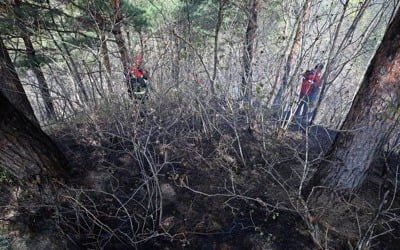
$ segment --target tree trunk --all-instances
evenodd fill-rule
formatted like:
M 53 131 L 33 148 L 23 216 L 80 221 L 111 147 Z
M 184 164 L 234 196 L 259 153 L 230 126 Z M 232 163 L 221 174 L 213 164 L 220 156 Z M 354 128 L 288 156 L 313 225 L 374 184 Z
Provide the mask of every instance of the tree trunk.
M 341 128 L 343 132 L 339 133 L 327 155 L 328 160 L 323 163 L 311 180 L 305 191 L 305 195 L 309 194 L 312 188 L 318 186 L 323 186 L 331 190 L 337 191 L 341 193 L 347 193 L 356 190 L 363 183 L 370 165 L 376 152 L 388 139 L 389 134 L 394 128 L 399 119 L 400 113 L 400 92 L 399 88 L 400 74 L 400 10 L 398 10 L 392 22 L 389 26 L 378 49 L 367 70 L 359 90 L 356 95 L 351 108 Z
M 114 27 L 112 32 L 115 38 L 115 42 L 116 42 L 119 52 L 120 56 L 120 59 L 122 63 L 124 75 L 127 76 L 128 72 L 129 65 L 129 61 L 127 49 L 125 43 L 125 41 L 122 35 L 121 26 L 120 24 L 114 24 Z
M 122 35 L 122 29 L 121 27 L 123 18 L 121 10 L 120 1 L 118 0 L 111 0 L 111 3 L 114 11 L 112 19 L 114 23 L 113 22 L 112 34 L 114 35 L 117 46 L 119 51 L 120 57 L 120 59 L 122 63 L 124 76 L 128 79 L 129 59 L 129 57 L 125 41 Z
M 219 8 L 218 6 L 217 20 L 215 28 L 214 39 L 214 54 L 213 71 L 210 89 L 211 87 L 211 93 L 214 97 L 215 93 L 215 81 L 217 76 L 218 64 L 218 59 L 219 39 L 219 34 L 223 19 L 223 13 L 225 6 L 227 2 L 226 0 L 219 0 L 218 3 Z
M 36 175 L 59 178 L 66 175 L 66 159 L 49 137 L 35 124 L 30 121 L 20 110 L 16 109 L 4 95 L 0 92 L 0 105 L 1 109 L 0 118 L 0 158 L 1 166 L 8 170 L 10 174 L 19 179 L 24 179 L 32 177 Z
M 2 39 L 0 39 L 0 71 L 1 75 L 0 80 L 0 92 L 18 109 L 35 124 L 40 125 L 34 114 L 34 112 L 28 100 L 17 73 Z
M 0 93 L 0 157 L 1 167 L 5 168 L 15 177 L 19 179 L 23 179 L 38 175 L 52 177 L 60 177 L 65 175 L 66 171 L 66 160 L 55 144 L 51 140 L 40 128 L 36 122 L 32 122 L 25 114 L 31 115 L 23 105 L 19 110 L 15 106 L 1 90 Z M 8 55 L 9 54 L 1 53 L 0 61 L 2 73 L 1 85 L 9 86 L 19 82 L 18 78 Z M 25 99 L 20 97 L 19 99 Z
M 28 35 L 24 34 L 22 36 L 26 48 L 26 52 L 29 58 L 32 65 L 32 69 L 37 79 L 42 98 L 43 98 L 45 107 L 46 114 L 46 118 L 49 119 L 54 119 L 56 116 L 54 107 L 53 102 L 51 98 L 50 92 L 42 70 L 36 56 L 36 52 L 30 39 Z
M 305 22 L 308 17 L 310 13 L 311 6 L 312 0 L 306 0 L 301 11 L 301 14 L 298 19 L 297 24 L 296 31 L 294 36 L 292 45 L 289 52 L 284 68 L 283 76 L 282 78 L 282 82 L 276 95 L 273 102 L 273 106 L 279 105 L 280 107 L 282 100 L 282 96 L 284 92 L 287 88 L 292 67 L 295 58 L 298 53 L 300 45 L 301 44 L 304 32 L 304 28 Z
M 251 102 L 252 84 L 252 64 L 254 48 L 254 43 L 256 36 L 256 32 L 258 27 L 257 22 L 258 17 L 258 13 L 261 4 L 261 0 L 249 0 L 248 20 L 247 27 L 245 35 L 245 40 L 243 56 L 244 71 L 242 77 L 242 93 L 244 100 Z
M 0 92 L 0 167 L 5 169 L 14 177 L 20 181 L 15 184 L 20 186 L 21 194 L 17 194 L 17 199 L 11 203 L 7 210 L 14 214 L 10 219 L 8 227 L 13 233 L 11 236 L 12 249 L 31 249 L 62 249 L 65 242 L 57 236 L 57 232 L 48 229 L 54 228 L 52 217 L 53 208 L 57 205 L 57 192 L 59 187 L 55 181 L 63 181 L 67 175 L 67 163 L 66 159 L 49 137 L 43 132 L 39 126 L 28 118 L 8 100 L 2 92 Z M 39 229 L 36 227 L 34 232 L 30 231 L 33 222 L 32 217 L 44 224 Z
M 103 60 L 103 63 L 106 70 L 106 77 L 107 85 L 109 93 L 113 93 L 113 90 L 111 76 L 111 65 L 109 55 L 109 51 L 108 49 L 106 36 L 103 33 L 101 36 L 101 52 Z
M 174 79 L 174 83 L 178 85 L 176 86 L 179 86 L 180 80 L 180 73 L 181 63 L 180 65 L 181 57 L 181 42 L 177 37 L 172 34 L 172 41 L 174 44 L 174 49 L 172 50 L 172 54 L 171 58 L 172 62 L 171 69 L 172 78 Z
M 77 86 L 78 92 L 79 90 L 78 95 L 82 101 L 83 100 L 86 104 L 89 100 L 89 97 L 81 77 L 77 64 L 74 59 L 70 52 L 68 47 L 67 47 L 63 37 L 62 38 L 62 34 L 58 33 L 60 37 L 63 42 L 62 43 L 63 51 L 61 48 L 61 53 L 65 53 L 67 57 L 66 64 L 72 74 L 72 78 Z

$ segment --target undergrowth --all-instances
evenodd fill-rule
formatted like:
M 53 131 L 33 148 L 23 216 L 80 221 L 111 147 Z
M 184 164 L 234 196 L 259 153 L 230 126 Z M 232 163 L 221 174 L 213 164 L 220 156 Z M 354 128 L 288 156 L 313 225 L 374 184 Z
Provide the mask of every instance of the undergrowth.
M 396 211 L 397 203 L 393 202 L 390 207 L 380 207 L 380 199 L 374 203 L 368 200 L 376 189 L 366 189 L 353 200 L 346 200 L 324 208 L 320 212 L 329 223 L 319 223 L 300 194 L 302 188 L 315 170 L 332 141 L 331 133 L 322 127 L 292 128 L 285 132 L 284 136 L 278 137 L 279 122 L 262 106 L 255 107 L 251 112 L 244 110 L 241 102 L 231 98 L 211 98 L 187 92 L 156 96 L 156 93 L 143 103 L 138 103 L 122 98 L 99 104 L 91 111 L 81 113 L 73 120 L 47 128 L 69 160 L 71 169 L 70 178 L 59 192 L 60 199 L 53 219 L 59 232 L 77 248 L 98 249 L 202 249 L 223 249 L 227 245 L 234 249 L 257 249 L 261 245 L 268 249 L 316 249 L 316 244 L 325 249 L 335 249 L 361 246 L 372 247 L 379 234 L 388 235 L 380 226 L 381 220 L 372 220 L 377 216 L 387 222 L 389 217 L 381 217 Z M 398 219 L 397 214 L 387 224 L 390 229 L 394 229 Z M 329 224 L 331 218 L 341 223 Z M 340 232 L 344 228 L 347 236 Z M 397 197 L 395 191 L 391 197 Z

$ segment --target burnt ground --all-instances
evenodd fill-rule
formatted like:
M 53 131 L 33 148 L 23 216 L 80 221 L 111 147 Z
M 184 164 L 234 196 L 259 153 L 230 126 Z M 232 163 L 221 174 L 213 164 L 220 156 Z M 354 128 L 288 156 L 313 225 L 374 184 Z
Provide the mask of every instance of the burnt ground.
M 79 121 L 51 133 L 70 162 L 71 172 L 70 178 L 61 193 L 56 215 L 52 221 L 53 228 L 70 241 L 68 249 L 213 249 L 220 250 L 251 249 L 258 250 L 275 249 L 321 249 L 313 240 L 303 205 L 297 195 L 302 179 L 305 159 L 310 167 L 309 177 L 332 142 L 335 133 L 322 127 L 312 127 L 307 133 L 307 139 L 303 130 L 294 129 L 278 135 L 272 122 L 265 126 L 258 124 L 248 129 L 237 114 L 232 115 L 216 116 L 207 121 L 200 116 L 184 110 L 177 114 L 156 111 L 134 112 L 130 116 L 125 112 L 114 112 L 106 118 L 102 116 Z M 378 181 L 369 178 L 360 192 L 350 201 L 325 207 L 323 224 L 332 236 L 324 240 L 326 249 L 351 249 L 364 235 L 382 235 L 373 239 L 369 245 L 374 249 L 398 249 L 398 193 L 390 190 L 386 197 L 389 202 L 379 206 L 387 189 L 393 190 L 393 181 L 387 183 L 380 172 Z M 382 164 L 377 160 L 375 169 L 380 169 Z
M 129 192 L 135 191 L 144 192 L 139 187 L 145 178 L 152 178 L 152 171 L 157 171 L 157 180 L 160 190 L 149 190 L 161 196 L 162 204 L 152 201 L 149 209 L 141 209 L 142 214 L 160 216 L 160 207 L 162 207 L 162 217 L 158 226 L 144 219 L 141 223 L 149 227 L 142 237 L 147 238 L 145 242 L 135 245 L 140 249 L 316 249 L 300 216 L 289 209 L 282 210 L 278 199 L 269 197 L 267 188 L 264 183 L 268 181 L 262 166 L 265 162 L 261 152 L 253 148 L 243 148 L 247 157 L 252 155 L 251 163 L 241 163 L 237 152 L 228 152 L 227 145 L 236 144 L 233 138 L 225 138 L 219 134 L 214 134 L 207 138 L 195 139 L 187 141 L 178 140 L 167 143 L 165 139 L 163 144 L 156 142 L 148 144 L 153 146 L 159 144 L 157 148 L 148 149 L 155 159 L 152 167 L 127 152 L 135 151 L 131 142 L 122 141 L 116 142 L 113 147 L 99 145 L 88 147 L 86 143 L 78 144 L 71 138 L 64 138 L 62 143 L 65 152 L 70 152 L 78 164 L 72 172 L 76 179 L 71 182 L 78 187 L 96 188 L 94 196 L 98 196 L 98 192 L 104 192 L 118 196 L 120 199 L 129 200 Z M 101 247 L 107 249 L 119 249 L 128 247 L 129 243 L 115 239 Z M 99 209 L 114 211 L 120 209 L 120 205 L 110 203 Z M 135 199 L 148 199 L 147 194 L 136 195 Z M 253 135 L 248 134 L 244 140 L 256 140 Z M 85 161 L 89 169 L 82 170 L 81 165 Z M 136 205 L 128 204 L 129 209 L 135 210 Z M 99 203 L 107 198 L 100 194 Z M 283 161 L 294 161 L 291 157 Z M 110 224 L 114 223 L 119 223 L 111 219 Z M 237 149 L 237 145 L 232 147 Z

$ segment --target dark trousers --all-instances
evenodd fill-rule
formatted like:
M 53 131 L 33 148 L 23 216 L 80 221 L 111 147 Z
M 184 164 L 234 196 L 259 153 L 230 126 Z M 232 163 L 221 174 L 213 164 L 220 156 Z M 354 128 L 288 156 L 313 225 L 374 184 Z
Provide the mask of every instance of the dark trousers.
M 147 89 L 148 87 L 146 81 L 143 77 L 138 78 L 134 77 L 130 77 L 127 83 L 128 89 L 128 93 L 130 98 L 141 99 L 141 100 L 145 99 L 146 93 L 147 95 Z M 144 91 L 144 94 L 140 94 L 143 93 Z

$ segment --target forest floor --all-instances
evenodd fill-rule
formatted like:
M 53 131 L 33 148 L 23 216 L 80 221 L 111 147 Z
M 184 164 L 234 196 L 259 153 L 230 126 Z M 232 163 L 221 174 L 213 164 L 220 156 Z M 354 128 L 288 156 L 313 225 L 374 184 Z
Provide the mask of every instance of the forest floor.
M 142 249 L 317 249 L 308 233 L 303 221 L 297 213 L 290 208 L 283 210 L 284 204 L 288 198 L 277 183 L 273 190 L 267 183 L 272 183 L 265 162 L 273 159 L 265 159 L 258 139 L 243 128 L 235 137 L 235 131 L 214 131 L 207 136 L 190 135 L 193 131 L 185 131 L 185 127 L 175 124 L 177 131 L 171 135 L 165 131 L 149 133 L 152 127 L 163 128 L 159 126 L 146 126 L 147 118 L 154 122 L 154 117 L 139 117 L 139 124 L 145 126 L 141 131 L 148 141 L 144 142 L 143 138 L 138 138 L 133 143 L 120 138 L 113 138 L 100 142 L 99 138 L 81 137 L 70 138 L 72 133 L 67 132 L 65 137 L 59 137 L 67 156 L 78 164 L 74 168 L 76 177 L 71 181 L 78 187 L 83 187 L 117 195 L 123 201 L 129 200 L 129 191 L 142 191 L 138 187 L 149 178 L 148 191 L 156 197 L 147 208 L 140 211 L 147 216 L 156 215 L 162 217 L 156 226 L 142 218 L 141 224 L 146 224 L 148 232 L 141 232 L 146 241 L 137 245 Z M 275 161 L 284 161 L 276 164 L 276 168 L 289 168 L 291 163 L 297 161 L 293 155 L 287 155 L 269 141 L 269 152 Z M 125 248 L 124 244 L 115 240 L 105 245 L 105 249 L 118 249 Z M 105 209 L 118 210 L 122 206 L 116 203 L 113 209 L 109 203 Z M 289 171 L 282 170 L 279 175 L 290 175 Z M 133 147 L 143 147 L 141 153 Z M 78 131 L 91 129 L 81 127 Z M 240 136 L 241 150 L 237 140 Z M 221 130 L 232 130 L 227 127 Z M 156 172 L 157 180 L 153 180 Z M 83 171 L 82 162 L 86 167 Z
M 49 131 L 69 160 L 71 169 L 71 176 L 62 193 L 54 225 L 71 243 L 69 248 L 84 249 L 173 249 L 230 250 L 251 249 L 255 250 L 312 249 L 350 249 L 366 235 L 368 221 L 372 221 L 381 201 L 382 191 L 377 183 L 367 181 L 366 187 L 351 206 L 339 213 L 325 214 L 334 221 L 330 224 L 336 236 L 325 240 L 325 246 L 318 246 L 313 240 L 302 201 L 297 196 L 300 189 L 332 143 L 335 133 L 318 126 L 303 130 L 295 126 L 283 134 L 270 122 L 254 125 L 250 130 L 237 113 L 226 113 L 208 117 L 178 108 L 167 111 L 148 108 L 139 112 L 140 107 L 134 107 L 138 110 L 116 110 L 86 117 L 62 127 L 53 128 Z M 387 226 L 392 229 L 371 241 L 372 249 L 398 249 L 399 238 L 398 226 L 387 222 Z M 398 214 L 398 199 L 396 191 L 390 208 L 378 210 L 381 217 L 384 212 Z M 379 216 L 380 223 L 374 224 L 374 235 L 387 229 Z M 3 187 L 3 193 L 10 190 Z

